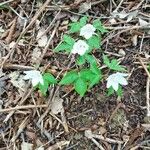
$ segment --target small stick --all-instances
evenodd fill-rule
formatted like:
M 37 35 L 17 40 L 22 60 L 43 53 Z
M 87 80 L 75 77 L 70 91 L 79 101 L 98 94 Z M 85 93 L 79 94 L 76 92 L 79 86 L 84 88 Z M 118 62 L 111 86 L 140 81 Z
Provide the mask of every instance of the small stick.
M 0 6 L 4 5 L 13 1 L 15 0 L 7 0 L 9 1 L 2 2 L 1 1 Z
M 47 107 L 46 103 L 45 105 L 32 105 L 18 106 L 10 108 L 2 109 L 1 108 L 0 113 L 4 113 L 9 112 L 15 110 L 25 109 L 38 108 L 47 108 Z
M 141 58 L 140 57 L 138 58 L 140 62 L 146 73 L 150 80 L 150 74 L 147 68 L 144 64 Z
M 147 78 L 146 91 L 146 97 L 147 111 L 147 115 L 149 118 L 150 114 L 150 93 L 149 95 L 150 91 L 150 78 L 148 76 Z
M 2 68 L 7 70 L 8 69 L 21 70 L 34 70 L 35 68 L 31 66 L 18 65 L 16 64 L 5 63 L 3 66 L 4 67 Z M 1 65 L 0 64 L 0 66 L 1 66 Z

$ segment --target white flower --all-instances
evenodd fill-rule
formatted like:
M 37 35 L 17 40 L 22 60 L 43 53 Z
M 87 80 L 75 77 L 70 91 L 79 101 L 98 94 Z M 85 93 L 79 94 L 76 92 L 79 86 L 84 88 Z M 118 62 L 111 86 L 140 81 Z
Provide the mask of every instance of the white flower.
M 90 39 L 88 38 L 92 37 L 93 34 L 96 34 L 94 33 L 96 29 L 93 25 L 89 24 L 87 24 L 81 28 L 80 32 L 80 36 L 82 36 L 86 38 L 86 39 Z
M 71 52 L 71 53 L 76 54 L 76 53 L 82 56 L 83 55 L 84 55 L 86 51 L 87 51 L 89 47 L 87 43 L 86 42 L 82 40 L 77 40 L 79 41 L 75 42 L 74 46 L 73 44 L 73 48 Z
M 117 91 L 119 87 L 119 83 L 121 85 L 127 85 L 128 83 L 126 79 L 124 77 L 129 75 L 127 74 L 118 72 L 116 73 L 115 73 L 111 75 L 107 78 L 107 88 L 110 88 L 112 85 L 112 88 L 116 91 Z
M 40 72 L 35 70 L 32 70 L 28 71 L 24 71 L 25 75 L 26 74 L 23 79 L 26 80 L 32 79 L 31 80 L 33 87 L 37 85 L 39 83 L 41 83 L 43 86 L 44 83 L 43 78 Z

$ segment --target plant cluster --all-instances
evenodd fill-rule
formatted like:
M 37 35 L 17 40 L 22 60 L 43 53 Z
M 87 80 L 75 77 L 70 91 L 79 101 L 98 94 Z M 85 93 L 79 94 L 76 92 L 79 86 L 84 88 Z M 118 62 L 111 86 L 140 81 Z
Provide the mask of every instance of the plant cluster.
M 58 82 L 52 74 L 48 73 L 44 73 L 39 79 L 38 84 L 36 84 L 36 86 L 45 96 L 49 85 L 58 83 L 60 85 L 73 85 L 73 86 L 75 90 L 80 96 L 84 96 L 87 91 L 95 85 L 99 83 L 103 78 L 107 80 L 108 95 L 112 95 L 115 91 L 120 97 L 122 94 L 122 89 L 121 85 L 127 85 L 127 80 L 124 78 L 128 75 L 125 73 L 126 69 L 118 63 L 117 59 L 114 59 L 110 60 L 107 56 L 107 55 L 102 54 L 103 56 L 103 62 L 105 66 L 109 69 L 109 72 L 114 72 L 113 74 L 109 75 L 107 75 L 107 79 L 106 79 L 106 75 L 102 75 L 102 69 L 101 71 L 99 64 L 98 66 L 97 59 L 92 55 L 94 50 L 99 50 L 100 53 L 101 45 L 101 40 L 102 34 L 108 32 L 102 24 L 98 19 L 93 21 L 92 24 L 88 23 L 88 19 L 87 17 L 83 17 L 77 22 L 76 22 L 69 24 L 70 28 L 69 32 L 63 36 L 62 40 L 54 50 L 57 52 L 63 51 L 62 52 L 68 53 L 68 55 L 76 55 L 75 60 L 76 66 L 78 67 L 73 70 L 71 70 L 64 74 L 63 78 Z M 26 79 L 31 79 L 31 76 L 27 76 Z M 41 77 L 43 80 L 43 82 L 41 82 Z M 32 85 L 35 86 L 35 84 Z

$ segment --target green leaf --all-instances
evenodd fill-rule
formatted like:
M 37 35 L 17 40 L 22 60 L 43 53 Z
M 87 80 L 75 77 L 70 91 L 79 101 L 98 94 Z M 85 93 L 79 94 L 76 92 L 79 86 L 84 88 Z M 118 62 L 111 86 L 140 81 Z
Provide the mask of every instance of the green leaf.
M 80 31 L 81 26 L 80 23 L 76 22 L 75 23 L 71 23 L 70 26 L 70 30 L 69 31 L 70 33 L 74 33 Z
M 83 65 L 85 62 L 85 57 L 83 56 L 79 56 L 77 59 L 76 63 L 78 64 L 76 65 Z
M 115 59 L 111 60 L 111 63 L 110 61 L 106 55 L 103 55 L 103 60 L 105 65 L 109 68 L 116 71 L 126 71 L 124 67 L 118 64 L 118 61 Z
M 88 62 L 91 64 L 95 64 L 96 66 L 97 63 L 95 58 L 94 57 L 94 56 L 86 54 L 85 57 L 85 58 L 87 61 Z
M 113 94 L 114 94 L 115 91 L 114 90 L 112 87 L 111 85 L 111 87 L 107 89 L 107 96 L 109 96 Z
M 106 55 L 103 55 L 103 61 L 105 65 L 109 67 L 110 65 L 110 61 Z
M 75 90 L 79 95 L 80 93 L 80 96 L 84 96 L 84 95 L 87 90 L 87 85 L 86 80 L 85 82 L 82 78 L 78 78 L 74 84 Z
M 86 26 L 86 23 L 88 19 L 88 18 L 89 17 L 85 16 L 81 18 L 80 21 L 80 25 L 82 28 L 85 24 Z
M 75 40 L 71 37 L 70 36 L 65 34 L 63 37 L 63 40 L 68 44 L 72 46 L 73 46 L 73 45 L 75 42 Z
M 119 85 L 119 87 L 117 91 L 116 92 L 118 96 L 122 97 L 123 93 L 122 87 Z
M 93 87 L 96 83 L 97 85 L 101 79 L 101 76 L 99 75 L 94 75 L 93 79 L 90 80 L 89 88 Z
M 119 65 L 117 60 L 115 59 L 113 59 L 110 64 L 109 68 L 113 70 L 120 71 L 125 71 L 125 68 L 123 66 Z
M 101 72 L 101 71 L 98 67 L 97 65 L 93 64 L 90 66 L 90 70 L 95 74 L 98 75 L 102 75 Z
M 104 27 L 99 19 L 97 19 L 93 21 L 93 26 L 102 33 L 104 33 L 108 32 Z
M 44 81 L 44 85 L 43 85 L 39 83 L 39 86 L 38 86 L 41 93 L 45 96 L 46 96 L 46 93 L 48 89 L 49 85 L 47 81 L 45 79 Z
M 85 80 L 88 81 L 93 79 L 94 77 L 94 76 L 93 72 L 89 69 L 83 69 L 85 70 L 81 70 L 80 73 L 80 77 Z
M 92 49 L 95 48 L 97 49 L 101 47 L 100 46 L 101 41 L 99 37 L 97 36 L 92 36 L 92 37 L 88 39 L 88 44 Z
M 78 77 L 78 73 L 74 71 L 70 71 L 72 72 L 68 72 L 62 79 L 59 84 L 64 85 L 68 85 L 74 82 Z
M 58 45 L 54 50 L 57 52 L 65 50 L 69 52 L 72 48 L 72 46 L 66 43 L 62 43 Z
M 50 84 L 58 83 L 57 82 L 57 81 L 52 74 L 48 73 L 44 73 L 43 78 L 45 80 Z

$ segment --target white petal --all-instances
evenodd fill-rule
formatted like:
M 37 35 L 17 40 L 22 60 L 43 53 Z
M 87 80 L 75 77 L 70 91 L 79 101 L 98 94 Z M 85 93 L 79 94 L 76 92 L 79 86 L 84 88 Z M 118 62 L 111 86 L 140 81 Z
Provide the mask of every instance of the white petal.
M 126 77 L 127 76 L 129 75 L 125 73 L 116 72 L 118 73 L 115 74 Z
M 90 36 L 91 38 L 94 33 L 96 29 L 93 25 L 89 24 L 87 24 L 81 28 L 80 32 L 80 36 L 82 36 L 86 38 L 87 40 L 88 38 L 89 40 Z
M 78 53 L 80 55 L 84 55 L 84 54 L 88 49 L 89 47 L 86 42 L 82 40 L 77 40 L 79 41 L 75 42 L 74 46 L 73 44 L 73 48 L 71 52 L 71 53 L 75 54 Z
M 120 77 L 120 80 L 119 78 L 118 83 L 120 83 L 122 85 L 127 85 L 128 83 L 126 79 L 122 77 Z
M 115 91 L 117 91 L 119 87 L 119 86 L 118 82 L 114 82 L 114 84 L 112 86 Z
M 107 88 L 110 88 L 112 85 L 113 84 L 111 80 L 108 80 L 107 83 Z

